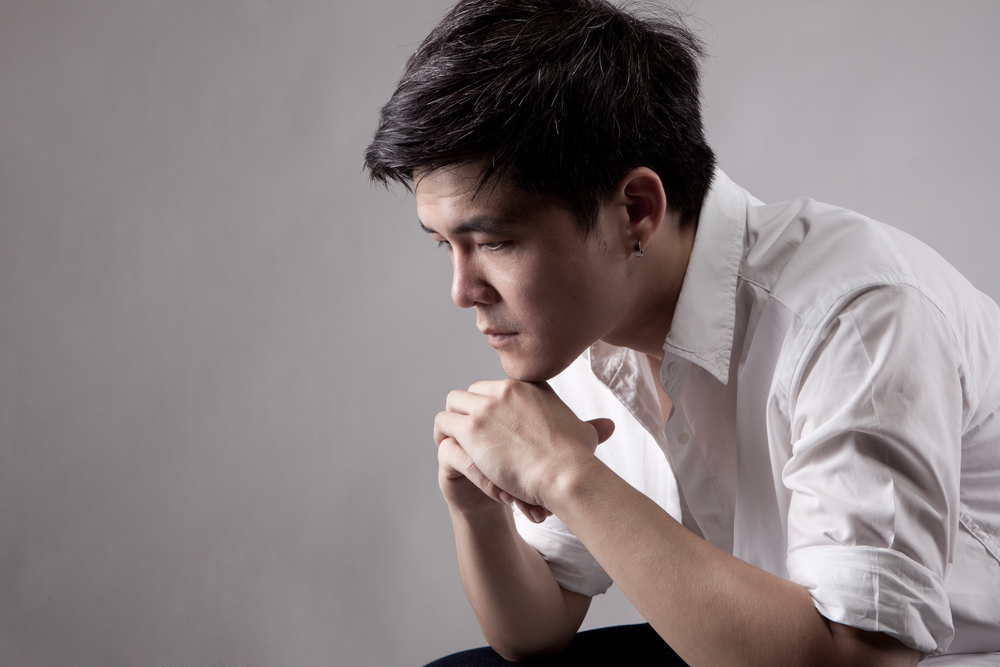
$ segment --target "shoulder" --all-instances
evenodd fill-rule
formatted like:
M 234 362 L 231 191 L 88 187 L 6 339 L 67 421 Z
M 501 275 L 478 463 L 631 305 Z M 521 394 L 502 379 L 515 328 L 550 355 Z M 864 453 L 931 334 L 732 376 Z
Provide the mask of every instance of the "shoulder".
M 755 205 L 748 208 L 747 232 L 740 277 L 779 301 L 808 327 L 815 327 L 857 296 L 878 289 L 891 298 L 904 298 L 915 295 L 929 307 L 937 311 L 957 329 L 970 317 L 996 320 L 997 307 L 941 256 L 925 244 L 902 231 L 853 211 L 806 199 L 774 205 Z

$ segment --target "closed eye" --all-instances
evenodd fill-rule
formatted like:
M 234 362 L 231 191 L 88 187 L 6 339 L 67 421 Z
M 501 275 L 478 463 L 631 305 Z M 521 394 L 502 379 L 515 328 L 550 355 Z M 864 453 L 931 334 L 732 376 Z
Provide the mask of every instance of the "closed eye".
M 478 243 L 477 246 L 482 249 L 492 252 L 496 252 L 506 250 L 511 245 L 512 241 L 497 241 L 491 242 Z M 439 240 L 437 244 L 439 248 L 450 248 L 451 246 L 450 242 L 446 240 Z

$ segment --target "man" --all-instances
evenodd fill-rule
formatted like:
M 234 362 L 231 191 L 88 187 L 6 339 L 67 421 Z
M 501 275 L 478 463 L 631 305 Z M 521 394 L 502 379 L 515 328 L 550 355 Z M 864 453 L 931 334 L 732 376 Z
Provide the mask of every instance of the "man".
M 451 392 L 435 423 L 440 485 L 453 521 L 463 584 L 489 644 L 506 660 L 545 657 L 548 664 L 829 665 L 913 665 L 929 655 L 925 664 L 998 665 L 1000 657 L 1000 310 L 929 249 L 906 235 L 854 213 L 806 200 L 766 207 L 717 171 L 702 132 L 698 94 L 699 42 L 678 23 L 640 19 L 602 2 L 586 0 L 467 0 L 458 4 L 412 56 L 365 156 L 372 178 L 413 184 L 421 226 L 451 254 L 455 304 L 476 309 L 478 327 L 497 350 L 509 379 Z M 614 580 L 650 625 L 575 636 L 593 597 Z M 507 664 L 488 649 L 447 658 L 439 664 Z

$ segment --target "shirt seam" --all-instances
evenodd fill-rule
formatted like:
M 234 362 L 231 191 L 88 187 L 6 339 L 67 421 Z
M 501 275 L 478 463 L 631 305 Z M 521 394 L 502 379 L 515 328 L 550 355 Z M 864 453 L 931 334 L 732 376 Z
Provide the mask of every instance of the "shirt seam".
M 806 338 L 802 348 L 796 354 L 795 365 L 785 388 L 789 401 L 793 395 L 792 389 L 800 377 L 802 366 L 807 361 L 803 352 L 820 329 L 820 325 L 830 320 L 830 315 L 837 306 L 849 298 L 853 300 L 865 292 L 882 287 L 889 288 L 909 288 L 925 299 L 939 314 L 947 325 L 957 350 L 961 352 L 959 356 L 959 373 L 969 385 L 971 395 L 979 395 L 970 374 L 966 372 L 965 350 L 961 347 L 959 338 L 951 320 L 930 296 L 916 285 L 909 282 L 888 282 L 883 280 L 865 283 L 841 292 L 826 308 L 816 324 L 812 324 L 809 320 L 778 297 L 771 295 L 802 322 L 802 333 Z M 789 405 L 789 415 L 793 408 Z
M 960 509 L 959 520 L 966 528 L 987 550 L 999 563 L 1000 561 L 1000 546 L 972 517 L 964 503 L 960 503 Z

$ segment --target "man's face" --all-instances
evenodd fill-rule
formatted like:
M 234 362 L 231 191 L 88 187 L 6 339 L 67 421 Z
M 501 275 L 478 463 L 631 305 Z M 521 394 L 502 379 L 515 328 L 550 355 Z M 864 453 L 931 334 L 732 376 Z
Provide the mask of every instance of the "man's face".
M 489 344 L 498 351 L 505 373 L 514 380 L 545 381 L 565 369 L 578 355 L 617 326 L 624 315 L 625 257 L 615 240 L 614 224 L 603 212 L 596 231 L 584 237 L 572 212 L 559 198 L 529 195 L 506 182 L 475 192 L 480 168 L 470 166 L 432 172 L 416 179 L 417 212 L 422 224 L 435 240 L 447 248 L 453 264 L 452 298 L 458 306 L 476 308 L 478 329 L 488 336 Z

